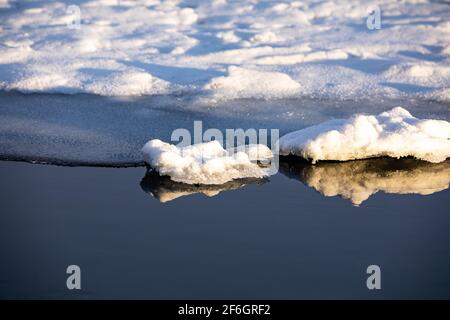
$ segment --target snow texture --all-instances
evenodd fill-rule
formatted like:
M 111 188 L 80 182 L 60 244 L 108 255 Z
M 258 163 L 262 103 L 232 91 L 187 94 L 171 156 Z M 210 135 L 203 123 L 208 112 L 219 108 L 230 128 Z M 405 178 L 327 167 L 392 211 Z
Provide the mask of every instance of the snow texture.
M 40 1 L 0 0 L 0 88 L 26 92 L 91 93 L 109 96 L 126 96 L 186 93 L 204 95 L 211 101 L 242 98 L 278 99 L 306 97 L 340 99 L 357 99 L 361 97 L 418 98 L 439 101 L 450 101 L 450 20 L 450 5 L 439 1 L 413 0 L 401 1 L 381 0 L 376 2 L 381 12 L 381 29 L 370 30 L 365 23 L 373 7 L 364 0 L 313 1 L 217 0 L 212 1 L 178 0 L 138 0 L 134 1 L 114 0 Z
M 145 144 L 142 150 L 145 162 L 153 168 L 158 171 L 161 176 L 169 176 L 173 181 L 191 184 L 219 185 L 235 179 L 250 178 L 262 178 L 269 175 L 269 170 L 258 165 L 255 161 L 259 159 L 264 160 L 272 157 L 272 153 L 269 148 L 263 145 L 251 145 L 241 151 L 228 151 L 222 148 L 221 144 L 216 141 L 205 142 L 184 147 L 178 147 L 162 141 L 158 139 L 153 139 Z

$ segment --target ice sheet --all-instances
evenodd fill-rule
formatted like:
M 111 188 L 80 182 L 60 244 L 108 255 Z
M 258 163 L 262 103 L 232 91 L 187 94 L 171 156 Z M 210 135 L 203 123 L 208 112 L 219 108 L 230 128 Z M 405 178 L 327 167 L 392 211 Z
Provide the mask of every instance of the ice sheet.
M 208 105 L 198 105 L 188 97 L 172 96 L 158 96 L 123 98 L 115 98 L 92 95 L 26 94 L 0 92 L 0 157 L 3 158 L 65 164 L 106 165 L 143 165 L 141 149 L 147 140 L 158 138 L 170 142 L 172 131 L 182 127 L 192 133 L 194 121 L 202 120 L 203 132 L 210 128 L 215 128 L 225 134 L 226 129 L 246 129 L 279 129 L 281 136 L 289 132 L 321 123 L 334 118 L 348 118 L 357 113 L 373 114 L 385 111 L 400 103 L 408 105 L 407 109 L 417 117 L 450 120 L 448 104 L 435 102 L 375 100 L 345 101 L 300 99 L 266 100 L 244 99 L 222 102 L 214 106 Z

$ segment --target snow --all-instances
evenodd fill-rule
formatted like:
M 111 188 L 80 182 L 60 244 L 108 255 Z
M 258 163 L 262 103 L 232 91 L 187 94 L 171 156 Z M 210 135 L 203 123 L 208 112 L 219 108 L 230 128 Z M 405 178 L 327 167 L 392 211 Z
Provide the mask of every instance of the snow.
M 0 0 L 0 158 L 63 163 L 107 165 L 142 165 L 141 146 L 151 137 L 169 141 L 172 131 L 178 128 L 192 128 L 193 121 L 201 119 L 206 127 L 223 131 L 229 128 L 250 128 L 279 129 L 281 135 L 336 118 L 346 118 L 358 113 L 376 114 L 402 104 L 416 116 L 449 121 L 450 83 L 450 6 L 441 1 L 411 0 L 399 1 L 381 0 L 376 2 L 382 12 L 382 29 L 369 31 L 366 26 L 368 2 L 360 0 L 307 0 L 303 1 L 229 0 L 200 1 L 194 0 L 67 0 L 43 1 Z M 78 5 L 81 13 L 79 28 L 73 26 L 77 12 L 67 10 Z
M 314 165 L 307 164 L 303 165 L 297 163 L 287 168 L 282 166 L 281 170 L 291 177 L 298 179 L 327 197 L 340 196 L 351 201 L 356 206 L 360 205 L 376 192 L 383 192 L 393 194 L 410 194 L 429 195 L 449 188 L 450 180 L 450 162 L 446 161 L 438 164 L 432 164 L 411 159 L 371 159 L 357 161 L 334 163 L 321 163 Z
M 91 93 L 107 96 L 128 96 L 174 94 L 205 95 L 216 100 L 251 98 L 257 99 L 316 98 L 351 100 L 380 97 L 393 99 L 412 98 L 449 102 L 450 43 L 449 5 L 438 1 L 415 0 L 399 1 L 381 0 L 376 2 L 382 12 L 381 30 L 369 30 L 366 26 L 369 4 L 364 0 L 280 1 L 252 0 L 243 1 L 147 0 L 10 1 L 0 0 L 0 89 L 26 92 Z M 81 13 L 79 29 L 72 26 L 77 12 L 67 10 L 72 5 L 78 5 Z
M 180 147 L 164 142 L 158 139 L 153 139 L 146 143 L 142 149 L 145 162 L 153 168 L 158 171 L 161 176 L 168 176 L 174 181 L 189 184 L 196 184 L 219 185 L 235 179 L 250 178 L 262 178 L 269 175 L 269 169 L 260 166 L 250 159 L 259 159 L 263 160 L 273 156 L 269 148 L 263 145 L 249 145 L 241 151 L 234 150 L 230 151 L 225 150 L 218 141 L 213 141 Z
M 0 0 L 0 8 L 9 8 L 10 6 L 9 0 Z
M 256 96 L 266 99 L 288 97 L 293 94 L 299 89 L 300 85 L 285 74 L 277 72 L 265 72 L 241 68 L 232 66 L 233 67 L 229 67 L 227 76 L 215 78 L 205 85 L 204 89 L 213 91 L 216 98 L 220 97 L 231 98 L 250 98 Z
M 280 155 L 296 155 L 316 162 L 320 160 L 333 160 L 342 161 L 387 156 L 397 158 L 410 156 L 431 162 L 441 162 L 450 156 L 450 122 L 442 120 L 422 120 L 414 117 L 405 109 L 398 106 L 388 111 L 384 112 L 376 116 L 356 115 L 348 119 L 336 119 L 327 121 L 323 123 L 284 135 L 279 139 Z

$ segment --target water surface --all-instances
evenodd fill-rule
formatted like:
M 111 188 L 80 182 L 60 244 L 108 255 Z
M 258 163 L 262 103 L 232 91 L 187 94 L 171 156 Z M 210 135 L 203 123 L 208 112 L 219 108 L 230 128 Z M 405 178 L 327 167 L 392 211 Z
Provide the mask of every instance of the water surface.
M 346 195 L 324 196 L 323 186 L 330 186 L 326 180 L 320 185 L 307 183 L 316 170 L 300 162 L 282 162 L 282 172 L 263 181 L 240 181 L 215 189 L 202 190 L 199 186 L 191 188 L 146 175 L 146 168 L 120 168 L 66 167 L 2 161 L 0 165 L 0 298 L 116 298 L 187 299 L 250 298 L 254 299 L 341 298 L 450 298 L 450 234 L 449 191 L 445 186 L 426 195 L 416 194 L 422 186 L 407 182 L 415 194 L 375 192 L 356 207 Z M 382 177 L 404 170 L 402 176 L 424 174 L 420 164 L 402 163 L 396 170 L 379 171 L 383 163 L 362 163 L 379 175 L 365 175 L 365 183 L 383 181 Z M 66 267 L 72 264 L 79 265 L 82 271 L 82 290 L 72 292 L 66 288 Z M 372 264 L 380 265 L 382 274 L 382 290 L 371 291 L 366 288 L 366 268 Z M 448 163 L 425 173 L 436 178 L 448 178 Z M 344 168 L 335 167 L 351 186 Z M 359 174 L 368 173 L 361 168 Z

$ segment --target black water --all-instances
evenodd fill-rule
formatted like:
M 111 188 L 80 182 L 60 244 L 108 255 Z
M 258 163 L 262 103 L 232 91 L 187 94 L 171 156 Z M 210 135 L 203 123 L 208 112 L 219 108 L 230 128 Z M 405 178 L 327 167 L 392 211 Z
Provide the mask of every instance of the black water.
M 151 176 L 144 179 L 146 168 L 121 168 L 63 167 L 1 161 L 0 169 L 0 298 L 172 298 L 182 299 L 251 298 L 255 299 L 276 298 L 450 298 L 450 202 L 448 189 L 425 196 L 377 193 L 357 207 L 341 197 L 327 197 L 298 180 L 280 173 L 265 181 L 243 181 L 223 188 L 228 189 L 213 197 L 218 190 L 205 190 L 211 197 L 198 193 L 162 203 L 157 199 L 170 191 L 192 192 L 203 191 L 198 187 L 175 186 Z M 66 267 L 73 264 L 80 265 L 82 290 L 66 289 Z M 374 264 L 381 267 L 381 290 L 368 290 L 366 286 L 366 267 Z

